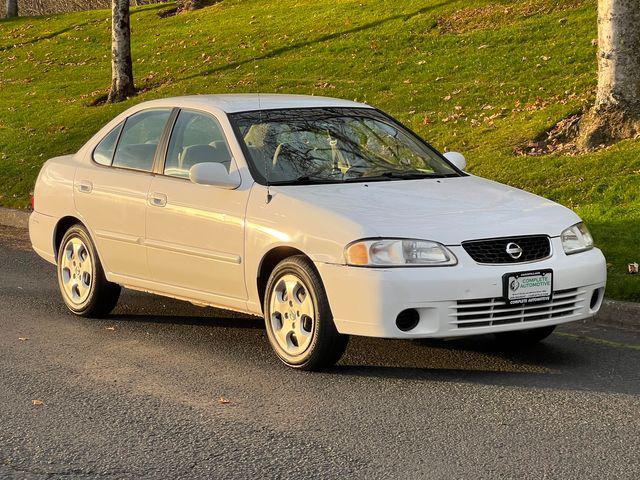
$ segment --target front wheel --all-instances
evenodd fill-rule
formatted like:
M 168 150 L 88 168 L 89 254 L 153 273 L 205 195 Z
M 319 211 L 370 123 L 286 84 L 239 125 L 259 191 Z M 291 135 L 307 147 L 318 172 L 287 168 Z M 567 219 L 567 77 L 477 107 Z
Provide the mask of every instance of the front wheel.
M 119 285 L 107 281 L 95 248 L 87 231 L 82 225 L 73 225 L 66 232 L 61 242 L 57 257 L 57 275 L 59 287 L 64 301 L 69 310 L 76 315 L 87 317 L 106 315 L 111 312 L 117 303 L 121 289 Z
M 320 278 L 312 263 L 305 256 L 294 256 L 281 261 L 274 269 L 267 284 L 264 302 L 265 322 L 268 339 L 277 356 L 287 365 L 294 368 L 306 370 L 315 370 L 333 365 L 342 357 L 348 342 L 348 336 L 340 334 L 335 327 L 326 294 Z
M 552 334 L 556 327 L 555 324 L 554 326 L 550 326 L 524 330 L 507 332 L 502 332 L 494 334 L 498 342 L 505 347 L 517 347 L 530 346 L 538 343 Z

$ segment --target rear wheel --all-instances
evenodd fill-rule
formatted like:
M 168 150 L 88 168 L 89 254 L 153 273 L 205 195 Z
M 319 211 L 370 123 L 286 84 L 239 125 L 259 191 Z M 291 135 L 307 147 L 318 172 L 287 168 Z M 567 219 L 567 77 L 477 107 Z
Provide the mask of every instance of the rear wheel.
M 508 347 L 520 347 L 533 345 L 543 340 L 552 334 L 556 327 L 557 326 L 546 326 L 548 327 L 543 327 L 525 330 L 506 332 L 502 332 L 494 334 L 498 342 L 502 345 Z
M 348 342 L 348 336 L 340 334 L 335 327 L 326 294 L 320 278 L 312 264 L 305 256 L 294 256 L 284 260 L 276 266 L 268 281 L 265 294 L 264 307 L 266 331 L 271 345 L 277 355 L 286 365 L 303 370 L 314 370 L 333 365 L 342 357 Z
M 107 281 L 95 248 L 86 229 L 78 224 L 69 228 L 62 239 L 57 258 L 57 275 L 59 287 L 64 301 L 70 311 L 76 315 L 88 317 L 105 315 L 111 312 L 117 303 L 121 289 L 119 285 Z

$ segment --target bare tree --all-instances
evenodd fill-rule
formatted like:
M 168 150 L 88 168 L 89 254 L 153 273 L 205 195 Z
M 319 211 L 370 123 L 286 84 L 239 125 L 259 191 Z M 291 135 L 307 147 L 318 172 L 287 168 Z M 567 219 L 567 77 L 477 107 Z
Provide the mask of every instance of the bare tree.
M 195 10 L 204 6 L 204 0 L 177 0 L 176 4 L 179 11 L 186 11 Z
M 17 17 L 18 15 L 18 0 L 6 0 L 6 18 L 10 18 Z
M 618 140 L 634 137 L 640 133 L 640 0 L 598 0 L 598 84 L 595 105 L 585 115 L 580 124 L 578 146 L 587 149 Z
M 112 83 L 108 98 L 108 102 L 120 102 L 135 94 L 131 48 L 130 15 L 130 0 L 112 0 Z

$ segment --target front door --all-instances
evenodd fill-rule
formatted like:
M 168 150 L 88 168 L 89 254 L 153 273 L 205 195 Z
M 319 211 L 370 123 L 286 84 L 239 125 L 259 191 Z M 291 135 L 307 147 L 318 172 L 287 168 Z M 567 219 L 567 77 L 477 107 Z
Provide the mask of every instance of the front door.
M 150 271 L 154 281 L 158 282 L 157 288 L 178 297 L 201 300 L 206 303 L 239 308 L 243 308 L 247 295 L 244 280 L 244 215 L 248 194 L 247 189 L 228 190 L 212 186 L 194 184 L 189 179 L 189 169 L 197 163 L 219 162 L 235 175 L 239 175 L 223 133 L 218 121 L 211 114 L 190 110 L 181 110 L 176 120 L 167 149 L 166 159 L 162 173 L 154 176 L 150 187 L 146 222 L 147 226 L 146 243 Z

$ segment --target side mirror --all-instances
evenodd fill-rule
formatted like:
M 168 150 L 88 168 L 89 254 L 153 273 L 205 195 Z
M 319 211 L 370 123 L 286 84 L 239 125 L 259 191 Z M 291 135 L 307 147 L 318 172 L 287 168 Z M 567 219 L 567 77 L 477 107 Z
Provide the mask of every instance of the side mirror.
M 203 163 L 199 163 L 192 166 L 189 171 L 189 178 L 194 184 L 217 186 L 216 187 L 227 189 L 234 189 L 240 186 L 240 179 L 229 174 L 223 164 L 215 162 L 207 162 Z
M 461 153 L 452 151 L 453 152 L 448 152 L 444 153 L 444 157 L 456 166 L 459 170 L 465 170 L 467 164 L 465 157 Z

